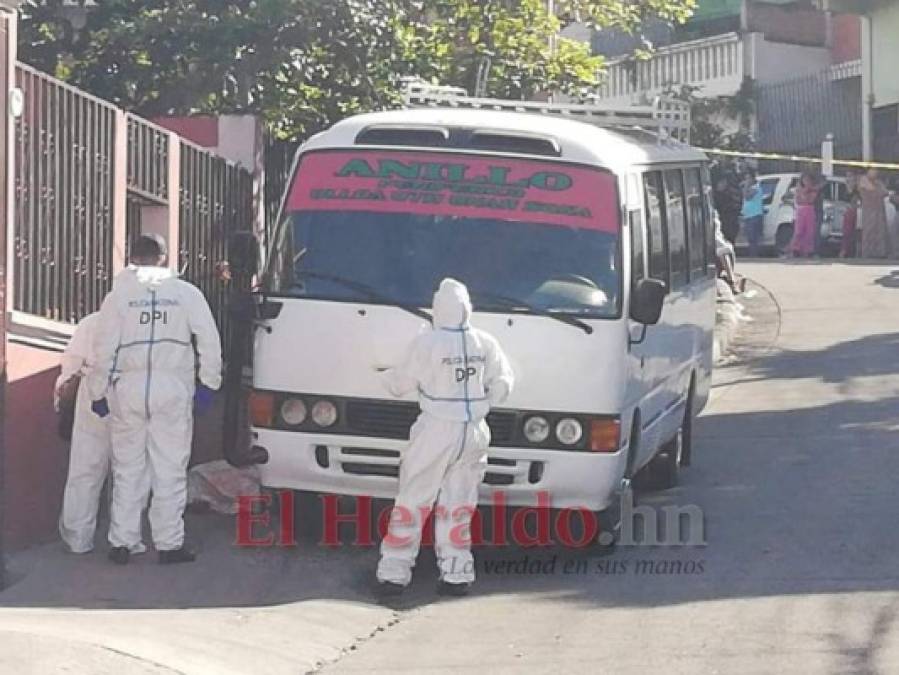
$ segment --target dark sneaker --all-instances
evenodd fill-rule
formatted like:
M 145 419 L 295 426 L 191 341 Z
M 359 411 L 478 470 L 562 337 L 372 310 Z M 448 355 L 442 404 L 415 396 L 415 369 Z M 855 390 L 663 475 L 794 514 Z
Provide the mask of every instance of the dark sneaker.
M 469 594 L 470 583 L 452 583 L 444 581 L 440 581 L 438 587 L 438 594 L 442 596 L 455 597 L 463 597 Z
M 124 547 L 114 547 L 109 550 L 108 555 L 108 559 L 112 562 L 118 565 L 127 565 L 130 560 L 130 552 L 128 548 L 123 546 Z
M 403 594 L 406 588 L 404 585 L 389 582 L 378 582 L 377 588 L 378 594 L 382 597 L 397 597 Z
M 166 550 L 158 552 L 160 564 L 169 564 L 190 563 L 196 561 L 196 555 L 193 551 L 186 547 L 182 546 L 181 548 L 172 550 Z

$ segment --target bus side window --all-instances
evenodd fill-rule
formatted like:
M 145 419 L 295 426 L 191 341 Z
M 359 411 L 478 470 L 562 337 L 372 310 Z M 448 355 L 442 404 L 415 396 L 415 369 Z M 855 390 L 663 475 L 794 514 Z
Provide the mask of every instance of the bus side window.
M 685 169 L 687 207 L 688 225 L 688 246 L 690 266 L 690 277 L 691 281 L 705 277 L 706 271 L 706 256 L 707 244 L 705 240 L 707 229 L 705 221 L 706 212 L 703 201 L 704 199 L 699 168 Z
M 649 277 L 660 280 L 670 285 L 668 255 L 668 249 L 663 196 L 662 177 L 661 172 L 648 172 L 643 176 L 646 212 L 649 259 Z
M 706 230 L 706 273 L 708 277 L 713 278 L 717 277 L 717 250 L 716 227 L 716 220 L 713 202 L 712 190 L 710 173 L 707 165 L 703 167 L 701 174 L 702 184 L 702 190 L 704 197 L 704 206 Z
M 688 260 L 684 184 L 682 170 L 676 169 L 665 171 L 665 189 L 667 197 L 667 218 L 669 245 L 671 264 L 670 274 L 672 290 L 676 290 L 687 285 L 689 281 L 689 264 Z
M 633 210 L 629 212 L 629 226 L 631 234 L 631 278 L 632 286 L 641 280 L 645 278 L 646 271 L 645 254 L 645 240 L 643 226 L 642 210 Z

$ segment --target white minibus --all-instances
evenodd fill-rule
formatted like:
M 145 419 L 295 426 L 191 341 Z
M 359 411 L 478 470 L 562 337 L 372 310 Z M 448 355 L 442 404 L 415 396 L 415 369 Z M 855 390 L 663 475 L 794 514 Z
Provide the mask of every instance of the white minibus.
M 427 324 L 433 291 L 444 276 L 459 279 L 469 287 L 474 306 L 473 325 L 495 335 L 511 359 L 517 382 L 510 400 L 487 418 L 493 437 L 480 501 L 487 505 L 500 490 L 509 506 L 534 506 L 539 495 L 549 495 L 553 509 L 584 509 L 610 517 L 636 473 L 646 467 L 664 487 L 675 484 L 679 467 L 691 462 L 693 420 L 709 398 L 715 312 L 715 241 L 706 156 L 684 142 L 689 126 L 689 109 L 672 102 L 614 110 L 595 106 L 472 99 L 459 91 L 413 87 L 406 109 L 354 116 L 309 140 L 299 150 L 279 220 L 268 247 L 257 293 L 259 324 L 252 348 L 252 389 L 249 400 L 250 438 L 265 486 L 315 493 L 392 498 L 396 492 L 399 463 L 418 409 L 415 399 L 393 400 L 381 385 L 378 372 L 398 363 L 408 344 Z

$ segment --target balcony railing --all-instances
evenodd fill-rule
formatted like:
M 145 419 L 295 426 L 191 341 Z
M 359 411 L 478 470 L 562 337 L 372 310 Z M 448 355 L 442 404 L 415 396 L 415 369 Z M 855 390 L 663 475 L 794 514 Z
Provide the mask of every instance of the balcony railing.
M 736 32 L 679 44 L 657 50 L 650 59 L 644 61 L 625 59 L 613 61 L 609 65 L 606 82 L 599 91 L 600 99 L 619 102 L 633 102 L 658 95 L 670 88 L 678 88 L 684 85 L 701 87 L 701 96 L 712 96 L 733 94 L 739 89 L 744 77 L 744 41 Z

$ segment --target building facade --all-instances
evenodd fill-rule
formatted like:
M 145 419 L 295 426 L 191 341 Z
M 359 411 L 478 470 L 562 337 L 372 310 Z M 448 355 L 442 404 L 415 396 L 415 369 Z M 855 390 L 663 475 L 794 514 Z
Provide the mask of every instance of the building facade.
M 861 88 L 861 29 L 858 17 L 833 14 L 808 0 L 700 0 L 695 16 L 685 25 L 676 27 L 660 22 L 648 24 L 644 35 L 654 48 L 650 59 L 636 60 L 633 51 L 640 46 L 636 37 L 603 31 L 592 36 L 593 49 L 608 58 L 607 79 L 598 92 L 598 99 L 618 106 L 644 101 L 666 93 L 688 93 L 698 98 L 732 98 L 751 95 L 754 114 L 747 119 L 723 118 L 714 120 L 734 137 L 751 137 L 759 150 L 792 154 L 818 152 L 822 139 L 832 133 L 836 138 L 839 156 L 857 156 L 861 151 L 861 115 L 854 105 Z
M 861 74 L 862 83 L 860 104 L 864 123 L 864 155 L 866 159 L 894 162 L 899 161 L 899 77 L 896 73 L 896 64 L 899 59 L 899 4 L 893 0 L 817 0 L 820 7 L 836 16 L 847 16 L 860 17 L 861 24 L 860 50 L 862 63 Z

